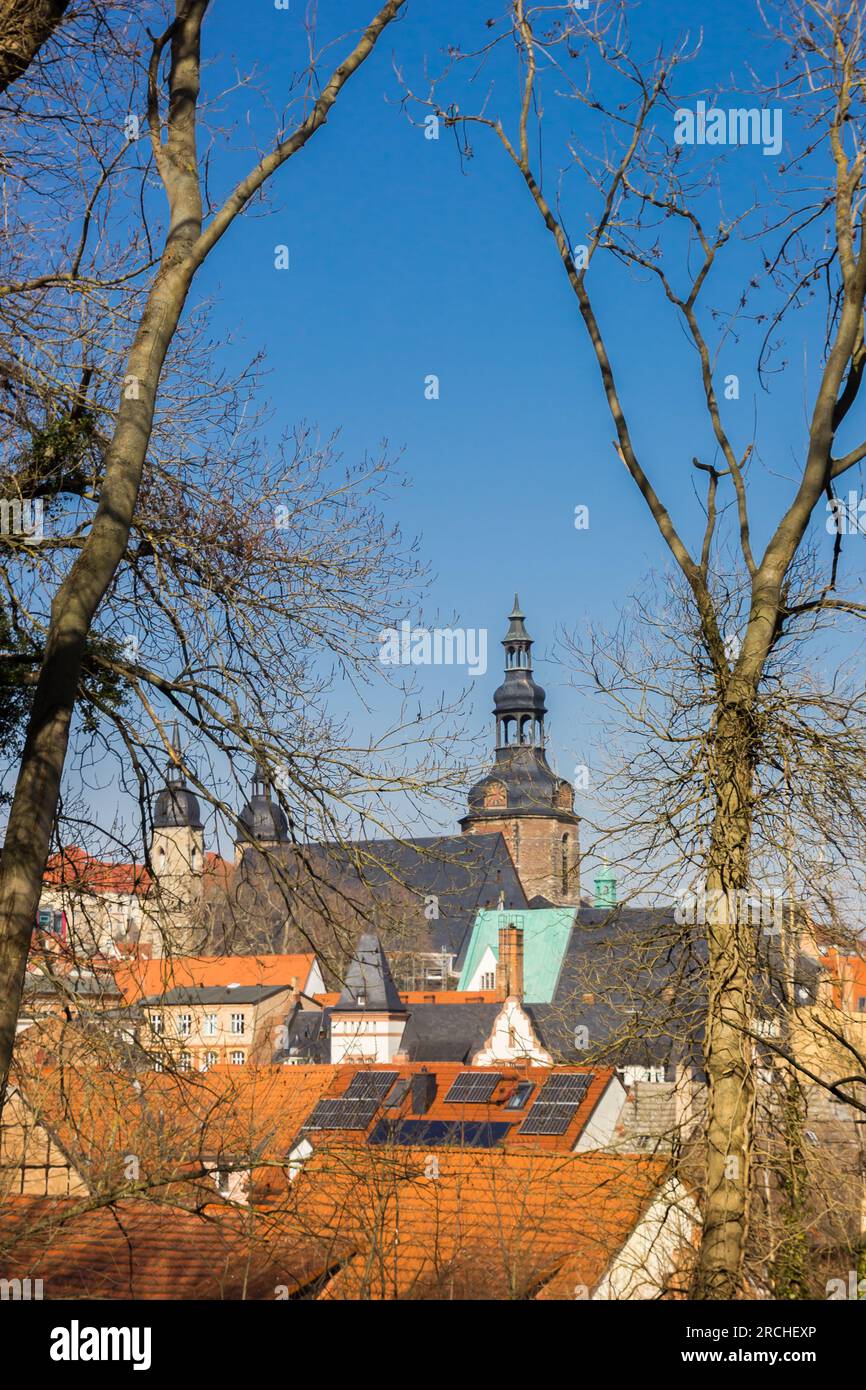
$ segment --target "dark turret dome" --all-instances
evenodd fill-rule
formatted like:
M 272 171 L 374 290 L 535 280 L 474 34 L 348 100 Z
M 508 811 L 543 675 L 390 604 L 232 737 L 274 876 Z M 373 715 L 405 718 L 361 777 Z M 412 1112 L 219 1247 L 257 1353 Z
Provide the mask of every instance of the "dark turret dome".
M 575 822 L 572 786 L 552 770 L 546 759 L 544 722 L 547 711 L 545 690 L 532 678 L 532 639 L 525 625 L 517 594 L 502 644 L 505 650 L 505 677 L 494 695 L 496 742 L 494 765 L 468 792 L 469 815 L 461 824 L 475 819 L 498 820 L 517 814 L 523 816 L 555 814 L 557 819 Z
M 257 768 L 254 775 L 252 794 L 238 816 L 238 842 L 285 843 L 289 840 L 289 821 L 280 805 L 271 798 L 269 784 L 261 768 Z
M 184 828 L 203 829 L 199 803 L 195 795 L 187 788 L 183 768 L 183 757 L 177 723 L 174 723 L 171 745 L 172 753 L 166 772 L 166 785 L 158 794 L 154 803 L 153 822 L 154 828 Z
M 195 795 L 183 785 L 166 786 L 158 795 L 154 805 L 153 823 L 155 828 L 168 828 L 187 827 L 195 829 L 203 829 L 199 804 Z
M 540 718 L 547 713 L 545 701 L 546 697 L 544 689 L 536 683 L 528 670 L 509 670 L 504 681 L 494 692 L 494 714 L 499 715 L 511 713 L 534 713 Z

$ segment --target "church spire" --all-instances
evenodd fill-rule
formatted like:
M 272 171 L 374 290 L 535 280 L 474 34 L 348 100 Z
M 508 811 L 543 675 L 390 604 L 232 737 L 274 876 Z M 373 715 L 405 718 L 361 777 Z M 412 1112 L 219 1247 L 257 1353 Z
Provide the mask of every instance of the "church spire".
M 532 679 L 532 639 L 525 626 L 525 615 L 520 608 L 519 597 L 515 592 L 514 606 L 509 616 L 509 625 L 502 643 L 505 650 L 505 679 L 494 694 L 494 712 L 496 720 L 496 751 L 516 747 L 544 748 L 545 691 Z
M 168 787 L 186 787 L 182 764 L 182 750 L 180 740 L 178 721 L 174 721 L 172 728 L 171 747 L 172 753 L 168 760 L 165 780 Z

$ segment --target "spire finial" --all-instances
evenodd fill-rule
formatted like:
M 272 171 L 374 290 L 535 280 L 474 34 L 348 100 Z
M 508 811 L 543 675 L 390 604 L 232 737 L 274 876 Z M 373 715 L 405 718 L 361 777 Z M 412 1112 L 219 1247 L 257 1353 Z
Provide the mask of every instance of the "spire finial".
M 171 752 L 168 763 L 166 780 L 168 784 L 183 786 L 185 782 L 182 765 L 182 752 L 178 721 L 173 721 L 170 744 Z

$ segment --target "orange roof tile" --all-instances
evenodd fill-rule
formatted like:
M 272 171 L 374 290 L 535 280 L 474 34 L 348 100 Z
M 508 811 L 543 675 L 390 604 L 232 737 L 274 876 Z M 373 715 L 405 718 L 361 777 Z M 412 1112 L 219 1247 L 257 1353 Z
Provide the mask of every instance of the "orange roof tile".
M 67 888 L 81 892 L 121 894 L 142 894 L 147 892 L 151 884 L 151 876 L 143 866 L 134 864 L 100 860 L 92 857 L 79 847 L 70 846 L 49 857 L 43 878 L 44 885 L 48 888 Z
M 459 1063 L 393 1063 L 370 1066 L 344 1064 L 331 1068 L 334 1082 L 321 1098 L 339 1098 L 347 1091 L 353 1079 L 364 1070 L 395 1072 L 401 1078 L 425 1073 L 435 1078 L 435 1092 L 432 1102 L 422 1116 L 412 1111 L 410 1092 L 398 1108 L 386 1112 L 390 1120 L 413 1119 L 426 1122 L 449 1121 L 453 1122 L 508 1123 L 512 1127 L 504 1142 L 509 1147 L 568 1152 L 572 1150 L 615 1075 L 613 1068 L 541 1067 L 502 1064 L 496 1067 L 474 1067 Z M 588 1073 L 592 1076 L 588 1090 L 563 1133 L 558 1135 L 520 1134 L 521 1126 L 544 1084 L 554 1075 L 578 1075 Z M 498 1073 L 500 1077 L 487 1104 L 449 1102 L 446 1098 L 455 1080 L 464 1072 L 482 1076 Z M 347 1135 L 357 1135 L 357 1131 L 314 1130 L 306 1134 L 315 1147 L 346 1141 Z M 534 1087 L 520 1109 L 508 1109 L 505 1104 L 522 1081 Z M 370 1133 L 382 1117 L 381 1109 L 366 1128 Z M 432 1148 L 434 1140 L 421 1140 Z
M 409 1004 L 419 1004 L 423 1003 L 440 1004 L 499 1003 L 503 1002 L 501 994 L 494 990 L 486 991 L 460 991 L 454 990 L 422 991 L 400 991 L 399 996 L 402 1002 Z M 324 1008 L 336 1006 L 341 994 L 336 991 L 315 994 L 311 997 Z
M 177 956 L 122 962 L 114 966 L 115 979 L 127 1003 L 157 995 L 176 987 L 216 986 L 237 983 L 243 985 L 295 985 L 298 990 L 303 990 L 316 958 L 313 952 L 281 955 Z
M 330 1262 L 335 1263 L 344 1247 L 318 1242 L 301 1231 L 273 1230 L 263 1221 L 226 1205 L 212 1205 L 200 1213 L 140 1200 L 126 1200 L 89 1210 L 86 1203 L 74 1199 L 10 1197 L 0 1207 L 0 1278 L 42 1278 L 46 1299 L 274 1299 L 278 1291 L 295 1292 Z
M 364 1247 L 327 1285 L 323 1298 L 511 1298 L 537 1294 L 569 1261 L 568 1280 L 592 1293 L 667 1176 L 665 1161 L 622 1156 L 444 1150 L 432 1154 L 417 1150 L 396 1153 L 353 1146 L 316 1153 L 295 1182 L 292 1220 L 322 1237 L 329 1231 Z

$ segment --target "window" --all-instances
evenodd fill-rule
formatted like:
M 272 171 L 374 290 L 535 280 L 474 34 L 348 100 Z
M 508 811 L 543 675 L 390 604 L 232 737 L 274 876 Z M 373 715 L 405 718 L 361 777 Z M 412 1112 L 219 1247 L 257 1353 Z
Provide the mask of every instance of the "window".
M 504 1108 L 512 1110 L 523 1109 L 527 1103 L 534 1089 L 534 1084 L 527 1082 L 519 1082 L 506 1104 Z
M 151 1013 L 151 1023 L 152 1031 L 157 1035 L 162 1035 L 164 1030 L 164 1022 L 163 1015 L 161 1012 Z
M 760 1017 L 756 1019 L 756 1031 L 759 1036 L 767 1038 L 775 1038 L 780 1036 L 780 1024 L 778 1019 L 765 1017 Z
M 189 1036 L 191 1031 L 191 1015 L 187 1013 L 178 1014 L 177 1023 L 177 1028 L 178 1036 L 185 1037 Z
M 218 1054 L 214 1051 L 208 1051 L 205 1055 L 205 1067 L 208 1068 L 217 1064 L 218 1060 Z
M 230 1183 L 230 1171 L 223 1169 L 217 1169 L 214 1174 L 217 1187 L 220 1193 L 225 1194 L 229 1191 Z
M 245 1052 L 241 1051 L 232 1051 L 230 1054 L 230 1062 L 234 1065 L 243 1065 L 245 1062 Z
M 191 1070 L 192 1062 L 191 1052 L 185 1051 L 180 1052 L 179 1065 L 179 1071 L 187 1071 Z
M 205 1017 L 205 1034 L 212 1037 L 217 1035 L 217 1014 L 213 1013 L 208 1013 Z
M 480 988 L 483 990 L 491 990 L 495 988 L 495 972 L 483 972 L 481 978 L 481 983 Z
M 859 996 L 857 1003 L 857 1011 L 862 1012 L 866 1012 L 866 996 Z
M 238 1035 L 243 1035 L 245 1031 L 245 1014 L 241 1012 L 236 1012 L 231 1014 L 231 1033 Z
M 561 891 L 563 895 L 567 895 L 569 887 L 569 838 L 568 834 L 564 834 L 561 843 Z
M 164 1072 L 164 1066 L 163 1062 L 159 1059 L 155 1059 L 153 1065 L 155 1072 L 160 1073 Z

